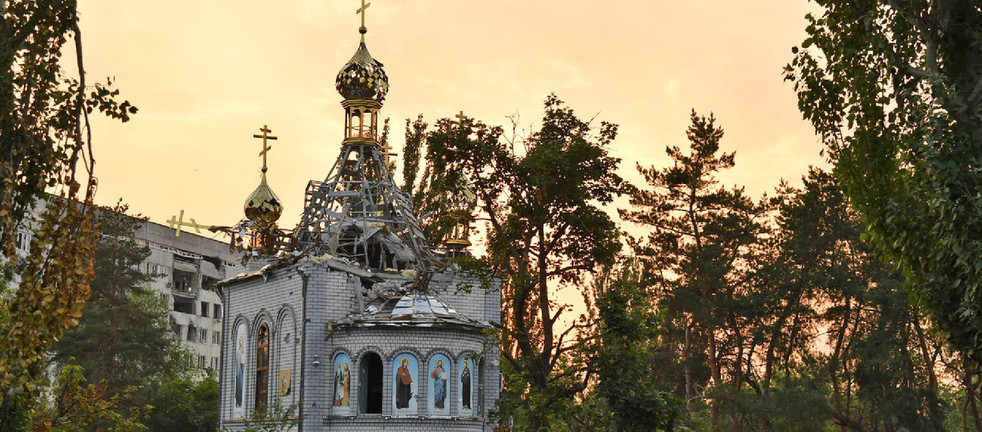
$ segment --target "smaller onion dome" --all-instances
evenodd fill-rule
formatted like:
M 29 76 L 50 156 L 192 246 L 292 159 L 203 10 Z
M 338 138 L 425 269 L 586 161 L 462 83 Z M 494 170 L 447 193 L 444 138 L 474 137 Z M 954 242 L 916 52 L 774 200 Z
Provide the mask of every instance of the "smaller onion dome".
M 246 218 L 258 225 L 271 225 L 279 219 L 283 211 L 283 208 L 278 197 L 267 185 L 265 172 L 263 173 L 260 184 L 247 199 L 244 205 L 244 210 Z
M 336 79 L 336 90 L 346 99 L 371 99 L 382 103 L 389 87 L 387 76 L 383 69 L 383 64 L 370 56 L 363 38 L 358 49 L 351 59 L 339 72 Z

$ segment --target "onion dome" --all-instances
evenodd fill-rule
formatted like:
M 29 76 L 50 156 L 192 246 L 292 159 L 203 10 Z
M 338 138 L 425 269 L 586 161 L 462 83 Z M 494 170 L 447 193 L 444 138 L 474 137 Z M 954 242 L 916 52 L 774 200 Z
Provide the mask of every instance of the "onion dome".
M 370 99 L 382 103 L 389 87 L 387 76 L 383 69 L 383 64 L 370 56 L 363 38 L 357 51 L 349 61 L 338 74 L 336 80 L 336 90 L 346 99 Z
M 260 226 L 266 226 L 274 224 L 281 216 L 283 209 L 279 199 L 267 184 L 265 172 L 262 175 L 260 184 L 247 199 L 244 205 L 244 210 L 246 218 Z

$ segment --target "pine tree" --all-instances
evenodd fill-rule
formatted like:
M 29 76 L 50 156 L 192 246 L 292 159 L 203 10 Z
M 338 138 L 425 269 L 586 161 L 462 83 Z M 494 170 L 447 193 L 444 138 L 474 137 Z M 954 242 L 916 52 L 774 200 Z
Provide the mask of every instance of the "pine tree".
M 749 255 L 761 232 L 760 217 L 764 209 L 747 198 L 740 187 L 729 189 L 718 185 L 717 172 L 734 166 L 734 153 L 719 153 L 723 130 L 715 124 L 714 116 L 700 116 L 693 110 L 687 134 L 691 149 L 687 153 L 675 145 L 666 149 L 674 164 L 662 169 L 637 167 L 652 190 L 632 189 L 630 201 L 633 209 L 620 211 L 621 218 L 652 229 L 646 240 L 631 240 L 638 256 L 645 261 L 653 279 L 650 283 L 657 289 L 659 311 L 665 316 L 670 338 L 677 347 L 684 378 L 684 394 L 688 405 L 705 396 L 697 389 L 732 384 L 738 389 L 745 373 L 743 349 L 748 338 L 742 312 L 746 303 L 746 285 Z
M 109 396 L 119 394 L 129 387 L 135 386 L 148 391 L 165 380 L 172 379 L 184 371 L 182 351 L 170 328 L 166 308 L 148 284 L 154 276 L 141 271 L 140 266 L 150 254 L 150 248 L 133 242 L 133 233 L 141 224 L 140 219 L 125 215 L 126 207 L 118 204 L 114 209 L 104 209 L 98 213 L 103 229 L 95 259 L 95 279 L 91 284 L 92 294 L 83 311 L 79 326 L 70 330 L 54 346 L 54 361 L 82 366 L 87 382 L 94 384 L 105 382 Z

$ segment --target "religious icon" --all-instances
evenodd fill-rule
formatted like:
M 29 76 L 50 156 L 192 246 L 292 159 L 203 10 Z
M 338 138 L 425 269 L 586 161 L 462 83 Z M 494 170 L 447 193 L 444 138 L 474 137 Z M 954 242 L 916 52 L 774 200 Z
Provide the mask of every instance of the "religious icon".
M 333 404 L 336 407 L 341 407 L 345 408 L 349 407 L 350 385 L 351 381 L 350 372 L 350 358 L 345 354 L 339 354 L 335 361 L 334 395 Z
M 409 408 L 409 402 L 412 395 L 412 377 L 409 368 L 410 362 L 409 358 L 405 357 L 401 360 L 401 364 L 397 371 L 396 378 L 397 389 L 396 390 L 396 408 L 403 409 Z
M 471 375 L 469 368 L 470 359 L 465 359 L 462 363 L 462 367 L 463 369 L 460 376 L 461 388 L 461 410 L 471 410 L 471 388 L 472 384 Z
M 247 329 L 245 323 L 240 323 L 237 327 L 234 333 L 234 352 L 233 377 L 234 389 L 233 400 L 233 417 L 240 418 L 245 415 L 243 400 L 244 396 L 245 376 L 246 342 Z
M 343 378 L 342 380 L 343 384 L 343 397 L 342 406 L 346 407 L 349 406 L 350 380 L 350 372 L 349 363 L 345 361 L 344 365 Z
M 236 345 L 236 375 L 235 398 L 235 403 L 236 407 L 241 407 L 242 405 L 244 381 L 244 355 L 245 347 L 244 335 L 240 328 L 237 336 Z
M 280 381 L 279 393 L 280 397 L 289 395 L 291 391 L 291 384 L 292 370 L 280 370 Z
M 444 360 L 441 358 L 436 358 L 436 365 L 430 374 L 430 378 L 433 379 L 433 385 L 434 395 L 433 404 L 435 408 L 441 410 L 445 409 L 445 405 L 447 393 L 447 373 L 444 367 Z

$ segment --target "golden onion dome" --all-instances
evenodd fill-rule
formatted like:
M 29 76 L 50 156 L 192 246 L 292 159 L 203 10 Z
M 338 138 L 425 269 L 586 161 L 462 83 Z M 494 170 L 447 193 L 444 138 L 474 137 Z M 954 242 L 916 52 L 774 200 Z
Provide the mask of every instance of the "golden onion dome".
M 265 171 L 262 175 L 260 184 L 247 199 L 244 205 L 244 210 L 246 218 L 259 225 L 270 225 L 276 222 L 282 214 L 283 208 L 278 197 L 269 187 L 266 180 Z
M 387 76 L 383 69 L 383 64 L 371 57 L 363 38 L 356 52 L 346 65 L 339 72 L 336 79 L 336 90 L 346 99 L 370 99 L 382 103 L 389 88 Z

